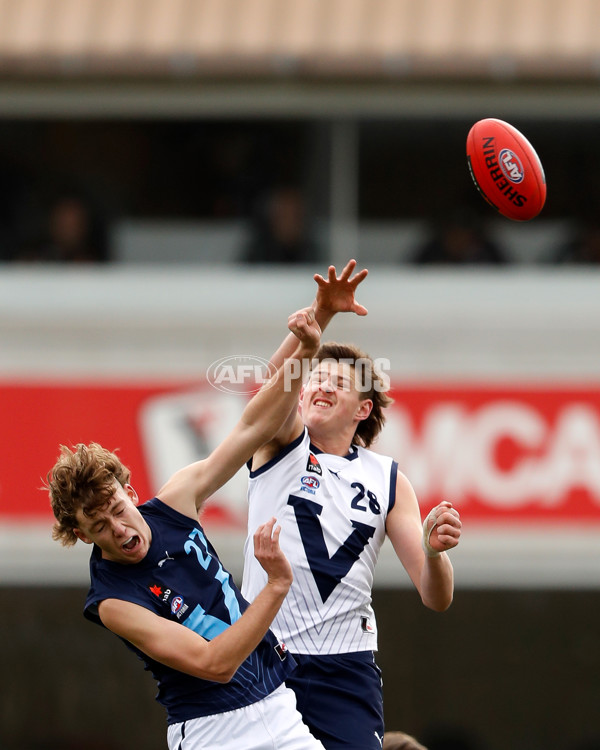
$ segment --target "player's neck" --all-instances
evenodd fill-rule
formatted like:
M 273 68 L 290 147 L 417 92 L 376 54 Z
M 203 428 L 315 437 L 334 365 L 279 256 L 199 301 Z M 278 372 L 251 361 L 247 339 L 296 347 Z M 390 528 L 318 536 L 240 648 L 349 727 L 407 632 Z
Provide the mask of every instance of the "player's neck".
M 345 436 L 336 436 L 314 435 L 309 432 L 311 444 L 324 453 L 341 456 L 346 456 L 351 450 L 351 439 L 349 439 Z

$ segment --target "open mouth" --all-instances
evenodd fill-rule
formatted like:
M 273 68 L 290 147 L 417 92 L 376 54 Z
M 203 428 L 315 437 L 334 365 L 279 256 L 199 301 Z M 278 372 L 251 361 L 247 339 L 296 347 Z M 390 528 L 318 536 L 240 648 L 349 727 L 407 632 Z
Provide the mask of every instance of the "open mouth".
M 329 408 L 331 407 L 331 403 L 327 401 L 320 399 L 316 399 L 313 403 L 314 406 L 321 408 Z
M 135 535 L 129 539 L 122 545 L 122 549 L 128 552 L 132 552 L 138 547 L 141 542 L 140 537 Z

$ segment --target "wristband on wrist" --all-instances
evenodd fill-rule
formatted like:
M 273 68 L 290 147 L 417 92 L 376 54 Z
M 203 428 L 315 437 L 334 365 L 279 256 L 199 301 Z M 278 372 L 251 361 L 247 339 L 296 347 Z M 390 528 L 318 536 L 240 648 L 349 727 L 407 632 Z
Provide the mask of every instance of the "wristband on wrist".
M 422 546 L 426 556 L 430 558 L 440 557 L 441 552 L 432 547 L 429 541 L 432 532 L 437 524 L 437 520 L 432 511 L 425 519 L 423 523 Z M 428 529 L 428 523 L 432 518 L 434 519 L 434 523 Z

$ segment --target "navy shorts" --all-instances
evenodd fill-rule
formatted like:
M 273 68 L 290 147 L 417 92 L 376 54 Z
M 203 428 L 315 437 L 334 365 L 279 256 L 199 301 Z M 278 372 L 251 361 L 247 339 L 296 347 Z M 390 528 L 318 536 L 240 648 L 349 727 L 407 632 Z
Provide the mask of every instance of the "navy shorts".
M 375 661 L 373 652 L 366 651 L 332 656 L 293 655 L 299 665 L 285 683 L 296 692 L 297 707 L 313 735 L 321 741 L 327 750 L 381 750 L 384 730 L 383 703 L 381 672 Z

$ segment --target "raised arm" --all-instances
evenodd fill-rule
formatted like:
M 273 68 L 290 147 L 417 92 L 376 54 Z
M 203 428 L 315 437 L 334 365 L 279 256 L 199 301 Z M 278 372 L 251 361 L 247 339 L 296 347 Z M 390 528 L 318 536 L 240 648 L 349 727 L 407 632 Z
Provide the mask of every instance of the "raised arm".
M 259 527 L 254 535 L 255 554 L 268 575 L 267 584 L 240 618 L 209 642 L 181 623 L 166 619 L 139 605 L 116 599 L 107 599 L 99 604 L 99 614 L 105 626 L 134 645 L 151 658 L 172 668 L 199 678 L 224 683 L 230 681 L 238 668 L 257 646 L 266 633 L 281 605 L 292 583 L 292 573 L 290 565 L 279 547 L 279 527 L 274 529 L 275 519 Z
M 315 355 L 320 342 L 320 330 L 311 307 L 292 314 L 288 320 L 292 338 L 296 343 L 295 349 L 280 365 L 274 375 L 248 403 L 238 423 L 217 448 L 206 458 L 190 465 L 175 473 L 157 493 L 158 498 L 185 515 L 196 518 L 203 501 L 231 478 L 251 457 L 258 448 L 271 439 L 279 430 L 293 409 L 297 407 L 302 380 L 303 369 Z
M 367 309 L 355 301 L 355 292 L 357 287 L 367 276 L 368 270 L 364 269 L 352 275 L 356 267 L 356 260 L 350 260 L 338 276 L 334 265 L 329 266 L 327 279 L 317 273 L 313 277 L 317 284 L 317 295 L 312 305 L 319 328 L 323 331 L 337 312 L 352 312 L 360 316 L 367 316 Z M 294 336 L 289 334 L 271 357 L 271 364 L 277 368 L 293 352 L 296 345 Z

